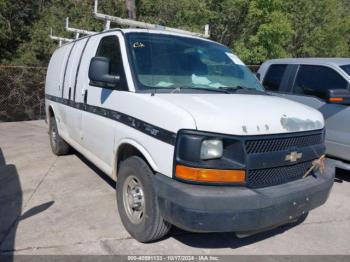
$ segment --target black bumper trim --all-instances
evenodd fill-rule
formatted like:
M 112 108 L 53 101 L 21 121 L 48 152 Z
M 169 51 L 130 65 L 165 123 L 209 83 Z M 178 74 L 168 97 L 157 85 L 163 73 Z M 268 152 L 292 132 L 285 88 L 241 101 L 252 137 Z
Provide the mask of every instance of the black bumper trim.
M 254 231 L 263 229 L 291 222 L 305 213 L 325 203 L 332 187 L 334 178 L 334 170 L 330 166 L 323 174 L 317 173 L 308 177 L 284 184 L 265 188 L 253 189 L 242 187 L 191 185 L 179 182 L 160 174 L 155 175 L 155 186 L 157 194 L 159 206 L 164 219 L 182 229 L 194 232 L 231 232 Z

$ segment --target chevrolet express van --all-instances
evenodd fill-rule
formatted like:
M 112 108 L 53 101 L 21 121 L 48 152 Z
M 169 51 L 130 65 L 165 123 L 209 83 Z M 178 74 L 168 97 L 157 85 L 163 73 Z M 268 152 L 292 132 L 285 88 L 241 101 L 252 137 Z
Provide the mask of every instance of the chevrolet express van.
M 58 155 L 67 154 L 72 146 L 108 175 L 117 181 L 117 205 L 122 222 L 128 232 L 137 240 L 143 242 L 155 241 L 166 235 L 172 225 L 192 232 L 234 232 L 241 234 L 261 231 L 296 221 L 313 209 L 325 203 L 333 184 L 334 170 L 324 165 L 325 143 L 324 120 L 320 112 L 307 106 L 285 99 L 269 95 L 251 72 L 229 48 L 207 39 L 159 30 L 131 29 L 115 29 L 80 38 L 57 49 L 52 56 L 47 73 L 45 92 L 47 120 L 49 124 L 50 141 L 53 152 Z

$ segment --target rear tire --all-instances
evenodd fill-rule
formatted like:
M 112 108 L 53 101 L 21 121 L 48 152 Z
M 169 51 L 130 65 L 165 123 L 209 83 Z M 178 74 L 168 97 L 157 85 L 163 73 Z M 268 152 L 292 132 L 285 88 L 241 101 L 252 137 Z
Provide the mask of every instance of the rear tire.
M 57 125 L 55 117 L 50 117 L 49 128 L 50 143 L 51 147 L 53 153 L 58 156 L 67 154 L 68 152 L 69 154 L 70 147 L 60 136 L 58 132 Z
M 167 222 L 161 217 L 152 180 L 154 175 L 149 167 L 144 160 L 137 156 L 132 156 L 121 163 L 118 173 L 117 188 L 117 199 L 118 209 L 123 225 L 132 237 L 143 243 L 155 241 L 165 236 L 169 231 L 171 227 L 171 224 Z

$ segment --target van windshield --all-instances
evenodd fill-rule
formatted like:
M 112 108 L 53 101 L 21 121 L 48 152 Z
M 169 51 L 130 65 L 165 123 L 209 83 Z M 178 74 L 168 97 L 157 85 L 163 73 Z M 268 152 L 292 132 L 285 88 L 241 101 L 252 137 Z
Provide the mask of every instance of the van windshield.
M 136 80 L 138 90 L 162 89 L 169 90 L 179 89 L 183 88 L 214 91 L 222 90 L 249 89 L 264 91 L 262 86 L 250 70 L 227 47 L 210 41 L 193 38 L 169 35 L 142 33 L 128 33 L 126 36 L 131 62 Z

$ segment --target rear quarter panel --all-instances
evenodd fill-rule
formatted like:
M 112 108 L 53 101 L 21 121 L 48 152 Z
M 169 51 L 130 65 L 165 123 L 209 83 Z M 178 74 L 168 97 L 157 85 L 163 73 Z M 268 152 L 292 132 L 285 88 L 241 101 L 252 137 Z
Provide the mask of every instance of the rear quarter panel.
M 54 52 L 50 60 L 47 72 L 45 86 L 45 95 L 50 95 L 58 97 L 62 97 L 62 88 L 65 68 L 67 60 L 72 44 L 68 44 L 61 47 Z M 57 121 L 59 132 L 61 132 L 61 121 L 62 113 L 64 110 L 64 105 L 45 99 L 46 116 L 48 121 L 48 115 L 48 109 L 50 105 L 52 107 Z

